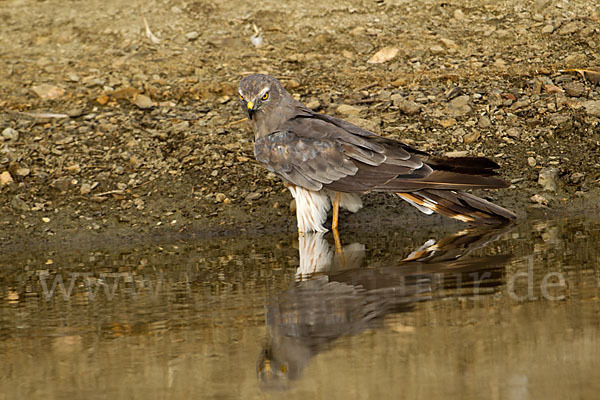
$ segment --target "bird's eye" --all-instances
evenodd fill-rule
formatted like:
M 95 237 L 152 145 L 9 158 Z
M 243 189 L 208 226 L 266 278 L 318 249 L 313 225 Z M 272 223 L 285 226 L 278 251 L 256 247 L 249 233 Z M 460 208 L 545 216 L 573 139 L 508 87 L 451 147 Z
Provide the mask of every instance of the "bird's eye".
M 239 97 L 241 101 L 244 101 L 245 100 L 243 96 L 240 94 Z
M 267 92 L 262 96 L 262 100 L 268 100 L 269 96 L 269 92 Z

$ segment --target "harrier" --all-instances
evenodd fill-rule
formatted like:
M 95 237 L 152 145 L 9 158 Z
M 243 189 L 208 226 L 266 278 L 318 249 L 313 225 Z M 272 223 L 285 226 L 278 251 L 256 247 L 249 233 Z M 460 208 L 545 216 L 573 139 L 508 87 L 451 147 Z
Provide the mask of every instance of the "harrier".
M 512 212 L 466 192 L 469 189 L 508 187 L 507 183 L 496 176 L 497 163 L 482 157 L 462 157 L 448 158 L 434 157 L 394 139 L 382 137 L 343 120 L 315 112 L 293 98 L 276 79 L 267 75 L 255 74 L 242 78 L 239 87 L 240 101 L 255 135 L 254 154 L 260 163 L 283 180 L 295 199 L 299 232 L 328 231 L 324 226 L 329 210 L 333 204 L 332 230 L 337 231 L 339 206 L 355 213 L 363 206 L 359 195 L 370 192 L 391 192 L 402 198 L 426 214 L 438 213 L 471 224 L 501 224 L 516 217 Z

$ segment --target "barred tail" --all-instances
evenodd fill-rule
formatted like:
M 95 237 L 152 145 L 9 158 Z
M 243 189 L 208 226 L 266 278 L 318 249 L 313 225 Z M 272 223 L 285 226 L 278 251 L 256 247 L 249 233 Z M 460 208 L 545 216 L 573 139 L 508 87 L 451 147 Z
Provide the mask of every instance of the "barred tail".
M 395 193 L 400 197 L 407 201 L 424 213 L 429 214 L 436 212 L 442 215 L 462 221 L 471 224 L 500 224 L 508 222 L 517 217 L 514 213 L 508 210 L 483 199 L 462 191 L 426 189 L 407 193 L 401 192 Z

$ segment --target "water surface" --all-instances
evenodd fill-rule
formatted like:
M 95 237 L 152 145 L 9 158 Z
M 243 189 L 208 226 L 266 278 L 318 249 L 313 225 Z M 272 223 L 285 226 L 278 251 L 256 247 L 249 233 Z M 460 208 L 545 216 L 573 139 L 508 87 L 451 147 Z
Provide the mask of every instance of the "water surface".
M 45 398 L 113 398 L 117 399 L 180 398 L 250 399 L 255 398 L 422 398 L 499 399 L 596 398 L 600 390 L 600 220 L 560 219 L 548 221 L 527 221 L 500 231 L 469 231 L 458 225 L 421 231 L 342 232 L 342 251 L 336 249 L 332 235 L 280 236 L 171 241 L 133 248 L 24 252 L 0 255 L 0 399 Z

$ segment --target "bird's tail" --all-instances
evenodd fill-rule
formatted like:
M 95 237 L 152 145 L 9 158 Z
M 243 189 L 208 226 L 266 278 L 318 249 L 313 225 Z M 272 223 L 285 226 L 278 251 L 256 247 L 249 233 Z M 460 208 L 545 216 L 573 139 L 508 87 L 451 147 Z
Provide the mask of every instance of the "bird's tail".
M 429 214 L 436 212 L 442 215 L 471 224 L 500 224 L 508 222 L 517 217 L 514 213 L 506 209 L 496 205 L 488 201 L 463 191 L 451 190 L 426 189 L 413 192 L 399 192 L 395 194 L 407 201 L 424 213 Z

